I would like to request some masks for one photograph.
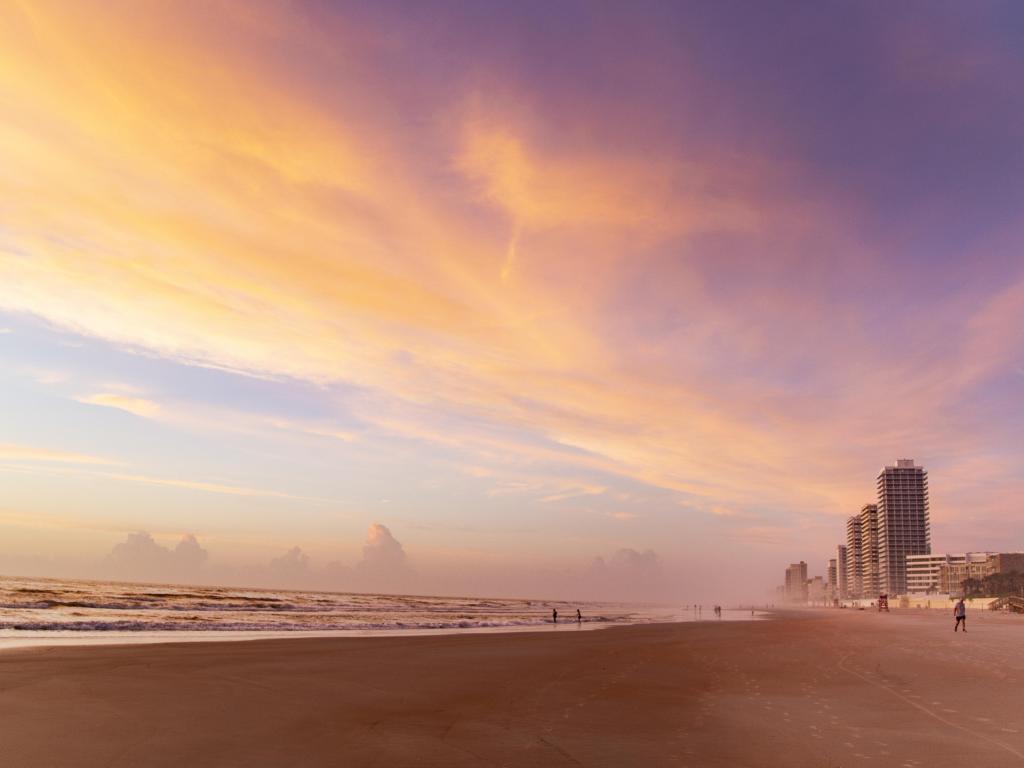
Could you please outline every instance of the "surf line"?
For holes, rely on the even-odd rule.
[[[846,666],[846,660],[853,654],[846,654],[838,662],[838,668],[865,681],[871,685],[886,691],[935,719],[951,727],[956,728],[999,747],[1024,761],[1024,754],[1016,750],[1012,747],[1002,742],[942,717],[926,707],[904,696],[897,691]]]

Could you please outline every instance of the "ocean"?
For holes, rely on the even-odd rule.
[[[681,606],[656,606],[594,601],[573,603],[554,600],[441,597],[145,584],[76,580],[0,577],[0,647],[78,643],[152,642],[190,640],[230,640],[303,635],[363,635],[522,630],[540,627],[587,629],[627,624],[713,619],[710,605],[699,614]],[[726,614],[726,618],[750,618],[746,611]],[[550,621],[553,607],[560,612],[558,627]],[[577,626],[575,612],[579,607],[584,620]]]

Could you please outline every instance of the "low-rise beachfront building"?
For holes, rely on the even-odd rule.
[[[1011,553],[997,553],[990,555],[994,569],[993,573],[999,573],[1003,574],[1015,572],[1020,573],[1024,573],[1024,552],[1015,552]]]
[[[948,563],[942,563],[939,567],[939,590],[954,595],[963,592],[963,583],[969,579],[981,580],[995,574],[1018,572],[1024,573],[1024,553],[967,553]]]
[[[965,561],[966,554],[922,554],[920,555],[906,555],[906,573],[907,593],[913,595],[924,595],[945,592],[941,589],[940,580],[940,567],[961,564]]]

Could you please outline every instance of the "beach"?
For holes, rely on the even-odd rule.
[[[14,649],[0,653],[0,760],[10,766],[787,766],[1003,766],[1024,764],[1024,619],[1012,616],[971,614],[968,636],[952,633],[952,619],[937,611],[878,613],[835,610],[785,613],[766,621],[639,625],[582,633],[568,625],[527,633],[387,637]]]

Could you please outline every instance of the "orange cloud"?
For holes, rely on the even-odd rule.
[[[508,286],[499,278],[514,257],[442,208],[426,208],[414,180],[364,159],[374,140],[289,99],[236,67],[230,87],[215,78],[194,89],[205,56],[175,38],[137,39],[116,18],[96,34],[133,38],[117,62],[98,55],[69,31],[75,20],[37,16],[32,20],[54,47],[88,77],[82,82],[10,61],[3,71],[37,74],[20,80],[9,112],[35,116],[34,126],[14,124],[6,158],[37,186],[1,189],[4,199],[29,201],[15,214],[17,248],[0,254],[7,290],[0,299],[9,309],[30,312],[82,332],[154,351],[179,360],[318,381],[345,380],[408,404],[434,404],[543,437],[552,447],[538,448],[534,439],[517,442],[516,454],[612,472],[691,494],[738,493],[720,478],[739,452],[773,465],[768,441],[708,395],[619,367],[614,350],[587,326],[601,306],[582,294],[566,305],[573,274]],[[674,175],[706,173],[696,166],[651,166],[638,157],[562,156],[541,153],[502,127],[472,127],[456,162],[520,227],[575,233],[572,249],[604,248],[580,227],[620,232],[643,229],[658,235],[750,223],[750,205],[674,196]],[[154,403],[105,393],[91,401],[152,417],[159,415]],[[145,73],[166,72],[170,109],[155,99]],[[344,194],[360,215],[324,204],[325,191]],[[109,119],[97,106],[113,89],[121,109]],[[420,433],[442,441],[446,428],[429,422]],[[78,127],[75,143],[57,139],[69,125]],[[411,349],[415,357],[409,365],[396,361],[396,354]],[[387,427],[379,413],[362,413],[366,420]],[[474,436],[453,436],[463,446],[478,442]],[[402,432],[417,428],[413,420],[393,427]],[[540,252],[531,258],[559,259],[559,253]],[[254,102],[269,123],[253,118]],[[182,64],[180,70],[165,67],[165,58]]]
[[[113,464],[117,462],[101,457],[73,452],[7,443],[8,444],[0,444],[0,459],[17,462],[31,462],[71,464]]]
[[[585,228],[607,232],[634,232],[647,239],[673,234],[756,228],[763,214],[749,201],[749,181],[740,174],[720,167],[711,172],[706,166],[668,156],[652,158],[652,153],[611,155],[597,151],[567,155],[546,153],[531,146],[504,121],[470,119],[466,127],[462,152],[457,161],[457,168],[480,186],[485,198],[505,211],[518,226],[532,230]],[[710,194],[705,191],[713,178],[720,184],[728,179],[728,194]]]
[[[464,106],[483,97],[459,93],[436,107],[446,118],[411,131],[387,101],[385,80],[339,64],[370,55],[355,29],[320,30],[274,7],[218,4],[214,22],[194,7],[82,2],[62,5],[14,4],[0,14],[0,201],[6,214],[0,248],[0,307],[183,363],[209,365],[265,376],[352,384],[365,393],[351,409],[370,430],[463,451],[475,465],[525,471],[542,462],[563,480],[542,492],[551,501],[606,486],[578,481],[584,471],[628,478],[730,508],[772,503],[833,512],[855,506],[862,492],[853,480],[866,448],[851,453],[838,436],[859,435],[885,400],[928,385],[936,368],[921,368],[912,381],[903,370],[874,368],[871,347],[851,331],[834,360],[848,380],[817,402],[770,383],[776,356],[798,359],[831,342],[822,328],[856,326],[857,318],[808,291],[801,275],[773,291],[752,289],[724,309],[711,293],[717,257],[696,251],[690,239],[712,233],[759,235],[757,253],[776,245],[784,262],[800,227],[833,227],[828,217],[794,217],[783,192],[764,193],[779,169],[763,160],[692,157],[660,147],[626,151],[594,140],[567,148],[543,141],[527,112]],[[999,360],[1000,335],[1014,318],[1014,293],[978,321],[977,358]],[[141,396],[100,392],[82,400],[151,418],[189,419]],[[904,444],[946,395],[894,421],[893,432],[871,446],[872,455]],[[351,430],[271,418],[259,425],[349,440]],[[309,82],[270,60],[296,57],[331,75],[329,84]],[[168,483],[220,493],[244,493],[229,486],[123,475],[125,481]],[[844,354],[864,360],[872,380],[844,367]],[[652,319],[650,329],[626,323],[627,309]],[[655,283],[630,299],[622,294],[642,278]]]

